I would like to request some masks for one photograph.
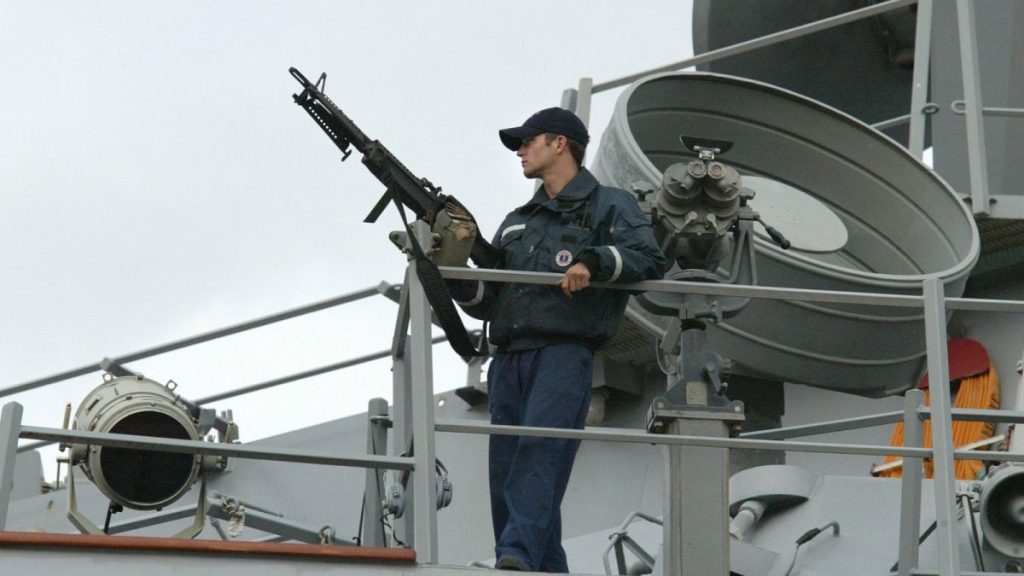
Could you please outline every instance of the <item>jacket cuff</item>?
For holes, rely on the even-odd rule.
[[[479,281],[465,280],[446,280],[447,287],[452,298],[456,303],[465,306],[470,306],[475,305],[482,301],[483,283]]]
[[[599,258],[595,252],[588,250],[579,255],[575,260],[574,263],[582,263],[587,267],[590,272],[591,276],[596,278],[599,267]]]

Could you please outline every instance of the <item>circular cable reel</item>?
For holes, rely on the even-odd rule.
[[[174,502],[188,492],[197,479],[201,464],[201,455],[154,451],[141,449],[92,446],[76,443],[71,449],[71,463],[79,465],[87,477],[94,482],[98,489],[113,502],[128,508],[143,510],[160,509]],[[127,434],[186,440],[200,440],[197,426],[187,408],[173,392],[173,382],[166,386],[141,376],[127,376],[108,380],[87,394],[76,413],[73,429],[100,433]]]

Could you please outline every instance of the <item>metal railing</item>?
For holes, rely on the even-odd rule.
[[[934,0],[888,0],[883,2],[703,53],[690,58],[596,84],[591,78],[581,78],[576,88],[567,89],[562,96],[562,106],[572,109],[588,124],[593,94],[622,87],[652,74],[677,71],[722,60],[790,40],[887,13],[911,5],[917,5],[914,62],[910,110],[908,114],[873,124],[874,129],[883,130],[909,123],[908,151],[919,160],[923,158],[927,119],[939,110],[935,104],[927,101],[930,69]],[[990,197],[985,146],[984,116],[1003,117],[1024,117],[1024,108],[983,107],[974,0],[956,0],[956,4],[964,98],[951,104],[952,112],[965,117],[965,124],[970,185],[968,196],[974,215],[1007,218],[1024,218],[1020,208],[1006,208],[1020,205],[1015,196]],[[993,206],[996,200],[1001,200],[1001,206]],[[992,209],[1002,210],[994,215]]]
[[[902,492],[899,574],[976,574],[960,571],[953,529],[955,522],[953,460],[964,459],[1024,462],[1023,455],[997,451],[953,450],[950,425],[954,419],[1024,423],[1024,412],[952,410],[949,404],[949,384],[944,331],[946,310],[978,310],[1023,313],[1024,302],[944,297],[940,280],[931,276],[922,282],[922,296],[913,296],[655,281],[626,285],[593,284],[595,288],[624,289],[917,308],[924,310],[928,365],[936,406],[923,408],[919,392],[909,391],[903,411],[747,434],[737,439],[710,438],[591,428],[583,431],[434,421],[431,345],[443,339],[431,338],[429,306],[414,272],[406,286],[411,324],[410,353],[397,357],[395,349],[253,385],[201,400],[211,402],[392,355],[399,371],[412,376],[406,406],[395,406],[407,411],[415,457],[340,455],[311,451],[283,450],[112,434],[101,434],[21,425],[22,408],[16,403],[6,403],[0,416],[0,530],[5,524],[18,438],[187,453],[380,469],[412,470],[415,476],[414,511],[414,540],[419,562],[437,563],[436,516],[433,491],[434,432],[556,437],[596,441],[870,455],[896,455],[905,458]],[[581,79],[578,89],[568,90],[562,99],[588,120],[591,94],[623,86],[652,73],[672,71],[718,60],[914,4],[918,5],[918,26],[911,114],[888,121],[880,126],[911,122],[910,151],[920,158],[924,139],[924,124],[929,108],[924,99],[927,88],[932,0],[892,0],[710,52],[685,60],[595,85],[590,78]],[[961,112],[967,116],[973,205],[977,214],[986,214],[988,202],[984,163],[982,114],[1021,116],[1022,110],[981,107],[972,6],[970,0],[958,0],[966,98]],[[175,350],[360,299],[382,291],[376,287],[324,301],[1,389],[0,398],[102,369],[105,363],[120,364]],[[939,572],[916,571],[921,496],[921,464],[924,458],[934,458],[938,528]],[[906,426],[906,447],[800,442],[780,439],[894,423],[902,419]],[[552,274],[447,268],[442,270],[447,278],[547,284],[559,278]],[[921,448],[921,419],[934,418],[935,443],[932,449]]]
[[[377,286],[364,289],[225,327],[140,350],[104,359],[98,362],[67,370],[48,376],[0,389],[0,398],[38,388],[101,370],[111,365],[120,365],[170,352],[272,324],[356,301],[395,290],[396,285],[382,283]]]
[[[505,434],[734,449],[753,449],[867,455],[903,455],[906,472],[902,480],[901,530],[899,575],[908,576],[917,565],[922,473],[920,467],[925,457],[934,461],[935,503],[940,574],[959,575],[958,543],[955,532],[956,521],[954,459],[1024,462],[1024,455],[999,451],[955,450],[952,443],[952,424],[954,412],[951,407],[948,363],[945,332],[946,310],[979,310],[1024,313],[1024,301],[945,298],[941,279],[932,275],[922,279],[922,296],[897,295],[658,281],[638,282],[629,288],[637,290],[795,300],[803,301],[922,308],[926,334],[927,366],[933,391],[933,406],[925,409],[920,391],[908,392],[903,411],[851,420],[822,423],[805,427],[762,432],[760,437],[796,436],[867,427],[904,420],[906,447],[762,440],[749,437],[737,439],[653,435],[645,433],[598,430],[575,431],[443,422],[438,424],[438,431],[489,434]],[[561,277],[557,274],[487,270],[481,271],[452,268],[443,270],[447,278],[553,284]],[[1024,423],[1024,412],[993,410],[956,410],[956,419]],[[924,449],[921,423],[923,417],[933,418],[933,449]],[[614,285],[595,283],[593,287],[622,288]]]
[[[408,407],[411,417],[414,457],[343,455],[322,452],[263,448],[236,444],[219,444],[128,435],[94,433],[21,425],[21,406],[12,402],[4,406],[0,422],[0,527],[4,522],[18,438],[58,442],[315,464],[411,470],[414,475],[414,544],[420,563],[437,563],[437,522],[433,491],[434,432],[554,437],[585,440],[734,449],[752,449],[903,457],[907,463],[903,482],[905,497],[900,523],[912,527],[919,521],[920,508],[910,504],[920,502],[921,480],[913,472],[925,457],[934,460],[938,549],[956,549],[953,460],[962,459],[1024,462],[1024,455],[997,451],[953,450],[950,430],[953,418],[1018,423],[1024,422],[1023,412],[951,410],[945,340],[946,309],[981,310],[1024,313],[1024,301],[945,298],[939,278],[927,276],[922,283],[922,296],[893,295],[745,286],[731,286],[652,280],[629,285],[594,284],[595,288],[638,290],[764,298],[922,308],[927,336],[928,366],[932,381],[934,405],[929,409],[922,407],[919,394],[909,393],[904,411],[753,434],[736,439],[657,434],[611,429],[570,430],[506,426],[434,420],[431,366],[432,344],[430,315],[424,292],[413,274],[407,288],[411,331],[409,352],[395,362],[408,363],[412,391]],[[902,418],[907,425],[907,447],[807,442],[774,439],[780,436],[796,437],[894,422]],[[559,278],[558,274],[442,268],[444,277],[551,285]],[[915,423],[928,416],[936,420],[934,449],[924,449],[914,440]],[[917,532],[906,530],[900,546],[901,554],[916,558]],[[943,574],[956,574],[949,566],[960,566],[954,552],[940,562]]]
[[[894,0],[878,4],[698,55],[692,58],[596,85],[591,78],[581,78],[576,89],[567,89],[562,96],[563,105],[580,112],[584,122],[588,123],[592,95],[600,91],[621,87],[652,74],[679,70],[733,56],[857,20],[874,16],[912,4],[917,4],[913,80],[910,114],[876,124],[875,128],[880,130],[910,122],[908,149],[919,161],[923,157],[927,119],[939,109],[927,100],[931,60],[931,49],[934,0],[914,0],[903,2]],[[970,189],[968,196],[974,215],[993,216],[992,205],[997,199],[989,195],[983,115],[1022,117],[1024,113],[1022,109],[986,108],[982,102],[975,9],[973,0],[956,0],[957,19],[964,99],[953,103],[953,112],[965,116]],[[936,400],[935,415],[938,421],[935,446],[941,457],[936,463],[936,502],[939,528],[944,528],[939,545],[940,574],[959,574],[958,548],[952,538],[953,498],[952,459],[949,394],[938,394],[943,397]],[[938,282],[932,279],[924,283],[923,295],[928,346],[928,367],[933,379],[941,377],[945,388],[948,369],[943,334],[938,327],[944,324],[945,309],[985,309],[980,302],[943,298]],[[901,533],[900,575],[910,574],[909,566],[916,565],[917,519]],[[914,493],[904,475],[904,517],[909,511]],[[913,425],[910,405],[903,411],[908,433],[920,426]],[[1004,207],[998,216],[1020,218],[1022,213]],[[1017,304],[997,305],[995,309],[1019,311]],[[1019,202],[1002,202],[1003,205],[1021,206]],[[914,538],[914,544],[906,544],[909,538]],[[1005,414],[1011,419],[1017,415]]]

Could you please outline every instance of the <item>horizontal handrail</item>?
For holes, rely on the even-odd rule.
[[[581,430],[540,427],[498,425],[450,420],[436,420],[435,432],[542,437],[655,445],[764,450],[880,456],[891,455],[907,458],[931,458],[935,449],[839,443],[800,442],[749,438],[721,438],[651,433],[610,428],[594,427]],[[382,469],[413,470],[414,458],[370,455],[339,455],[327,452],[263,447],[242,444],[205,442],[125,434],[100,433],[30,426],[21,426],[19,437],[54,442],[178,453],[196,454],[248,459]],[[956,450],[953,455],[955,459],[1002,461],[1024,463],[1024,454],[995,451]],[[875,416],[889,418],[890,413]],[[1024,413],[1014,413],[1023,420]]]
[[[906,114],[872,124],[871,127],[879,131],[883,131],[892,128],[908,124],[911,120],[911,114]]]
[[[197,399],[193,402],[198,405],[202,405],[266,389],[287,383],[316,376],[388,357],[392,354],[391,348],[316,368],[254,384]],[[447,341],[447,336],[437,336],[430,341],[435,344]]]
[[[972,421],[994,423],[1000,423],[1015,424],[1024,423],[1024,412],[1020,411],[1006,410],[975,409],[959,408],[953,408],[951,411],[952,420],[957,421]],[[923,419],[930,419],[932,416],[932,409],[926,405],[918,409],[919,416]]]
[[[714,448],[745,449],[880,456],[891,455],[918,458],[931,458],[935,451],[931,448],[914,448],[856,444],[799,442],[734,438],[724,438],[647,433],[608,428],[587,428],[583,430],[470,423],[448,420],[436,420],[435,427],[436,432],[521,436],[618,442]],[[956,450],[953,458],[964,459],[1024,462],[1024,454],[994,451]]]
[[[39,449],[55,444],[57,442],[51,441],[38,441],[25,444],[19,445],[16,452],[20,453],[27,452]]]
[[[100,369],[107,363],[119,365],[173,351],[224,337],[329,308],[349,303],[393,289],[395,285],[382,283],[377,286],[359,290],[354,292],[265,316],[141,350],[61,372],[53,375],[0,389],[0,398],[10,395],[34,389],[65,380],[85,375]]]
[[[596,288],[637,291],[653,291],[667,293],[712,295],[732,297],[746,297],[821,302],[862,304],[898,307],[919,308],[923,306],[924,298],[918,295],[896,295],[855,292],[849,292],[706,283],[666,280],[649,280],[628,284],[601,282],[591,282],[590,286]],[[450,279],[477,280],[531,284],[555,284],[563,277],[561,273],[531,272],[491,269],[475,269],[452,267],[439,267],[443,277]],[[1024,313],[1024,302],[1020,310]]]
[[[845,419],[841,419],[804,425],[785,427],[741,433],[739,438],[750,439],[781,439],[810,436],[893,424],[902,421],[904,415],[903,411],[893,411],[871,415]]]
[[[669,72],[716,61],[738,55],[782,42],[875,16],[906,6],[916,4],[918,0],[889,0],[889,1],[847,12],[831,17],[770,34],[704,53],[691,58],[604,82],[594,84],[591,91],[595,93],[624,86],[649,75],[661,72]]]
[[[1024,117],[1024,108],[990,107],[982,107],[982,113],[987,116],[1010,117]],[[966,115],[966,102],[963,100],[954,100],[950,105],[952,110],[955,114],[962,115]]]
[[[798,442],[773,439],[783,434],[789,437],[852,429],[845,424],[858,423],[865,427],[890,423],[897,420],[901,412],[890,412],[871,416],[827,423],[750,433],[734,439],[649,433],[611,428],[593,427],[582,430],[473,423],[451,420],[439,420],[434,424],[437,432],[526,436],[662,445],[679,445],[716,448],[778,450],[818,453],[835,453],[859,455],[892,455],[906,457],[932,457],[933,449],[837,443]],[[135,435],[102,433],[27,426],[22,426],[19,437],[69,444],[80,444],[253,459],[403,470],[412,470],[413,458],[365,455],[343,456],[323,452],[268,448],[239,444],[223,444]],[[956,409],[953,418],[975,420],[1024,422],[1024,412],[969,410]],[[953,453],[955,458],[1024,462],[1024,454],[990,451],[960,450]],[[929,416],[931,411],[924,407],[919,411],[922,416]]]
[[[165,452],[208,455],[235,458],[370,468],[400,470],[413,470],[415,460],[410,457],[395,457],[372,455],[338,455],[330,452],[298,450],[283,448],[265,448],[246,444],[224,443],[215,443],[137,435],[101,433],[29,426],[21,426],[19,437],[69,444],[82,444],[108,447],[151,450]]]
[[[254,384],[208,396],[192,401],[198,406],[267,389],[288,383],[312,377],[373,361],[391,356],[391,350],[388,349],[331,364]],[[39,449],[55,443],[50,441],[40,441],[18,446],[18,453]],[[447,336],[439,336],[432,339],[432,343],[436,344],[447,340]]]
[[[755,431],[743,433],[739,437],[749,439],[779,439],[801,437],[886,425],[902,421],[903,411],[892,411],[872,415],[821,422],[811,424]],[[971,421],[1013,424],[1024,423],[1024,411],[981,409],[971,409],[953,408],[950,413],[953,421]],[[931,407],[924,406],[918,409],[918,417],[923,420],[932,418]]]
[[[731,297],[744,297],[827,303],[856,304],[893,307],[922,308],[924,304],[924,295],[903,295],[866,292],[832,291],[811,289],[705,283],[667,280],[650,280],[627,284],[592,282],[591,287],[635,291],[654,291],[668,293],[712,295]],[[443,277],[450,279],[475,280],[532,284],[556,284],[562,277],[562,273],[530,272],[490,269],[451,267],[439,267]],[[1024,301],[978,299],[945,297],[946,309],[1024,313]]]

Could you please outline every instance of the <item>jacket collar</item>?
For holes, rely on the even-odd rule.
[[[516,210],[520,212],[532,212],[540,206],[545,205],[552,209],[560,211],[574,207],[577,202],[586,198],[599,186],[599,182],[587,168],[581,167],[579,172],[554,199],[549,199],[542,185],[536,192],[529,202]]]

